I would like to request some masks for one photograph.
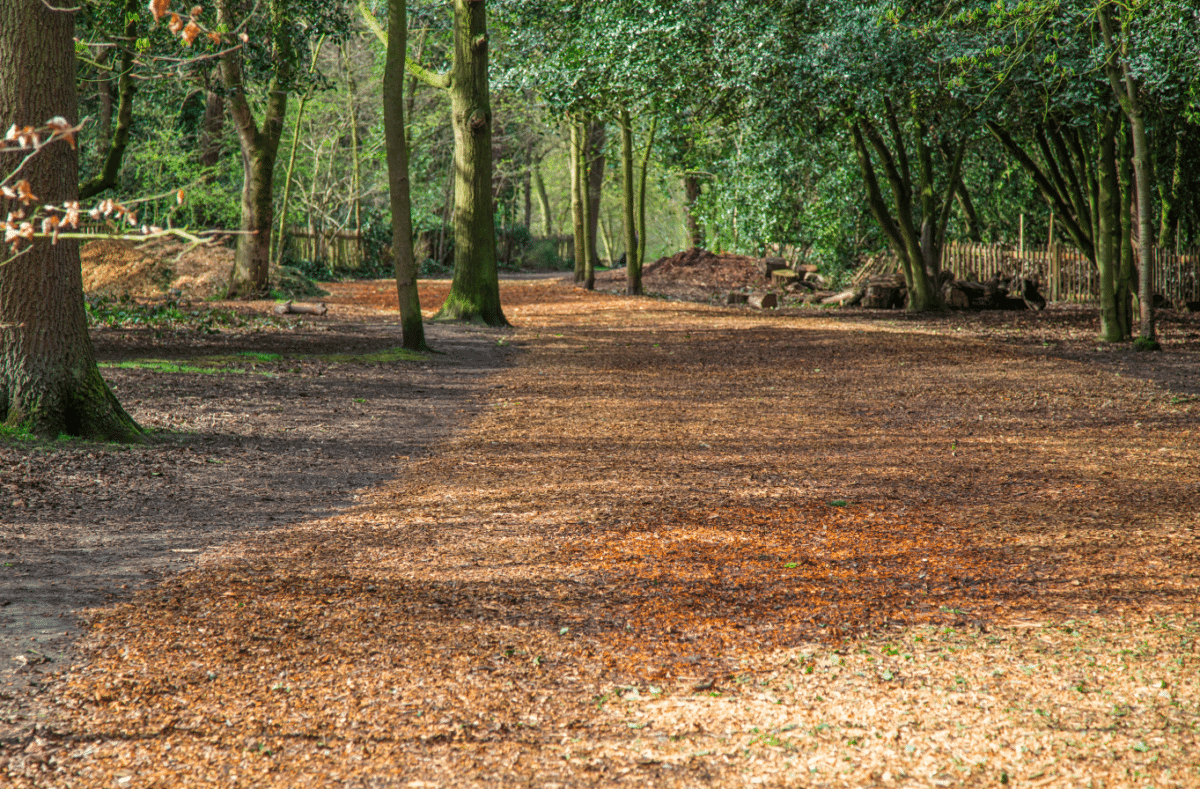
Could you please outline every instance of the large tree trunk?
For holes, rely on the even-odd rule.
[[[402,325],[403,346],[408,350],[427,351],[417,286],[417,267],[414,255],[408,153],[405,129],[404,96],[405,59],[407,48],[406,0],[389,0],[388,42],[383,87],[383,106],[390,200],[392,219],[393,259]]]
[[[223,95],[215,91],[205,90],[205,112],[199,144],[199,164],[206,169],[215,167],[220,159],[225,116],[225,103]],[[213,180],[213,175],[209,173],[204,176],[206,181]]]
[[[486,2],[482,0],[453,0],[455,49],[450,88],[452,119],[455,141],[455,211],[454,220],[455,256],[454,275],[450,292],[436,317],[440,320],[460,320],[496,326],[508,325],[500,304],[492,196],[492,122],[488,78],[488,38],[486,26]]]
[[[222,78],[228,94],[229,107],[238,131],[244,174],[241,223],[228,291],[228,298],[246,298],[266,296],[269,286],[271,231],[274,223],[273,177],[286,110],[287,95],[286,84],[290,75],[290,41],[283,31],[284,13],[278,2],[272,2],[269,9],[274,35],[274,74],[269,84],[261,128],[255,119],[249,104],[239,49],[229,50],[221,59]],[[218,21],[231,27],[236,25],[227,0],[218,4]]]
[[[26,253],[0,266],[0,418],[8,427],[25,428],[48,438],[66,434],[97,440],[140,441],[143,433],[122,408],[98,371],[86,324],[78,243],[67,239],[54,244],[38,239]],[[0,8],[0,118],[34,126],[60,115],[72,123],[78,122],[72,13],[51,10],[40,0],[5,0]],[[58,204],[78,198],[78,153],[66,143],[56,141],[34,157],[22,172],[44,202]],[[0,173],[7,174],[21,162],[22,154],[0,155]],[[0,209],[5,215],[18,207],[0,197]]]

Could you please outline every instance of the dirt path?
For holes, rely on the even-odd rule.
[[[300,513],[208,555],[203,564],[92,614],[84,664],[46,682],[44,726],[33,739],[9,741],[7,769],[17,786],[322,786],[827,785],[1196,785],[1200,716],[1197,598],[1200,403],[1182,393],[1044,348],[981,339],[948,322],[924,325],[818,315],[773,316],[664,301],[623,299],[537,282],[506,285],[516,362],[475,378],[468,420],[429,454],[394,465],[395,479],[364,491],[346,513]],[[411,373],[413,363],[393,363],[393,375]]]

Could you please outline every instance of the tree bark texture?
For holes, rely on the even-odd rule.
[[[449,86],[455,144],[454,274],[450,292],[436,318],[440,320],[458,320],[495,326],[508,325],[500,304],[493,209],[492,174],[492,113],[490,105],[488,74],[488,37],[486,25],[486,2],[482,0],[453,0],[455,56]]]
[[[392,227],[392,242],[394,266],[402,326],[402,341],[405,348],[418,351],[427,351],[417,285],[417,268],[414,251],[407,138],[405,124],[405,57],[407,49],[407,27],[406,0],[389,0],[388,41],[383,86],[383,107]]]
[[[269,6],[274,49],[274,73],[268,86],[261,126],[256,121],[248,99],[239,49],[233,49],[221,57],[221,69],[229,106],[238,134],[242,157],[244,176],[241,204],[241,223],[228,292],[228,298],[249,298],[267,295],[269,284],[271,231],[274,225],[273,176],[286,112],[287,94],[283,87],[288,78],[292,59],[290,42],[282,29],[286,11],[281,0],[272,0]],[[234,27],[237,23],[231,12],[228,0],[224,0],[217,5],[219,22]]]
[[[0,421],[50,438],[65,434],[96,440],[141,441],[142,432],[121,406],[99,373],[88,333],[83,300],[81,267],[77,241],[61,240],[55,245],[39,239],[23,254],[0,266]],[[36,126],[57,115],[77,123],[73,14],[48,8],[41,0],[4,0],[0,9],[0,118]],[[43,202],[59,204],[78,197],[78,152],[62,141],[49,145],[20,171]],[[0,171],[6,175],[24,158],[19,155],[0,155]],[[0,212],[16,211],[20,206],[0,197]]]

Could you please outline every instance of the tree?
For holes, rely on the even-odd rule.
[[[21,253],[0,265],[0,417],[7,426],[26,429],[43,436],[73,435],[98,440],[141,441],[142,431],[123,409],[98,371],[86,323],[78,242],[38,238]],[[41,120],[62,115],[71,125],[77,122],[73,14],[37,0],[5,0],[0,8],[0,124],[25,126],[32,117]],[[65,139],[54,142],[23,163],[26,152],[0,154],[0,174],[15,173],[37,187],[37,195],[48,204],[61,205],[75,201],[78,195],[78,153]],[[13,215],[27,208],[15,200],[0,198],[0,211]],[[6,187],[12,176],[3,178]]]
[[[389,16],[383,94],[385,131],[391,212],[394,266],[402,327],[403,346],[411,350],[427,351],[417,285],[417,268],[414,253],[408,154],[405,121],[405,61],[407,53],[407,0],[388,0]]]
[[[410,59],[406,61],[408,73],[430,87],[447,91],[451,100],[451,114],[454,137],[454,272],[450,292],[434,319],[480,323],[495,326],[508,326],[500,304],[492,189],[492,113],[490,103],[488,64],[490,42],[488,38],[486,0],[452,0],[454,47],[450,70],[444,73],[433,72]],[[359,2],[364,19],[377,36],[386,43],[386,36],[365,4]]]
[[[344,34],[347,22],[340,4],[326,5],[311,0],[267,0],[265,41],[244,37],[245,46],[227,49],[220,58],[222,81],[240,144],[244,175],[242,192],[240,232],[228,292],[231,299],[266,295],[270,268],[271,231],[274,223],[274,173],[285,119],[288,94],[297,87],[297,79],[307,76],[296,68],[303,59],[310,38]],[[218,25],[234,31],[240,24],[238,0],[217,0]],[[259,80],[266,82],[261,108],[261,119],[255,117],[252,88]]]

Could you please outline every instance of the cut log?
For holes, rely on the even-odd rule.
[[[794,271],[785,268],[772,271],[771,276],[772,284],[778,287],[784,287],[796,281],[801,276]]]
[[[849,302],[860,293],[855,289],[849,289],[825,298],[819,302],[823,305],[843,305]]]
[[[733,291],[735,292],[729,292],[726,297],[726,304],[733,305],[742,304],[746,304],[749,298],[749,294]]]
[[[862,303],[865,308],[886,309],[895,309],[903,306],[907,295],[907,289],[893,286],[894,285],[870,284],[867,288]]]
[[[966,310],[970,309],[970,299],[966,292],[955,284],[946,287],[943,291],[943,297],[947,307],[953,310]]]
[[[816,271],[804,273],[804,281],[812,283],[820,287],[826,287],[829,283],[827,279]]]
[[[778,300],[775,294],[770,292],[756,292],[749,295],[748,302],[750,306],[759,309],[775,309],[778,305]]]
[[[277,315],[294,314],[324,315],[329,311],[324,303],[296,303],[289,301],[285,303],[276,305],[273,312]]]
[[[795,271],[800,274],[818,273],[819,269],[815,264],[799,264],[792,268]]]
[[[777,257],[763,257],[758,263],[758,271],[765,277],[770,277],[774,271],[782,269],[787,269],[787,263],[783,258]]]

